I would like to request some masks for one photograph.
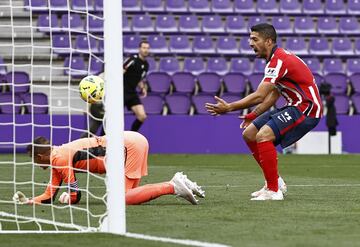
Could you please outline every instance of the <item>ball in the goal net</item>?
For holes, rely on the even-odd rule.
[[[79,88],[80,96],[84,101],[91,104],[94,103],[98,102],[102,100],[104,96],[104,81],[101,77],[94,75],[89,75],[81,80],[79,84]]]

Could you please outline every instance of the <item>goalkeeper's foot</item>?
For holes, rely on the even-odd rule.
[[[186,185],[183,178],[183,174],[179,172],[174,175],[175,176],[171,179],[170,184],[171,182],[174,186],[174,190],[176,195],[183,198],[188,201],[194,205],[198,204],[198,202],[195,197],[195,196],[192,192]]]
[[[180,172],[180,173],[182,176],[182,178],[188,188],[196,195],[202,198],[205,198],[205,191],[200,187],[202,186],[197,185],[197,183],[190,180],[187,176],[188,175],[183,174],[183,172]]]
[[[287,192],[287,186],[283,179],[280,176],[278,179],[278,185],[279,189],[283,194],[285,196]],[[257,197],[259,196],[266,191],[267,187],[267,183],[265,182],[264,188],[263,186],[260,190],[259,190],[252,193],[251,192],[251,197]]]

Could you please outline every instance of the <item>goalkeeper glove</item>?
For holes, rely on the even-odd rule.
[[[64,192],[60,195],[59,200],[59,202],[63,204],[69,204],[70,200],[70,196],[69,193],[65,192]]]
[[[15,203],[20,204],[32,204],[33,202],[33,200],[26,197],[25,194],[20,191],[18,191],[14,194],[13,198],[12,198]]]

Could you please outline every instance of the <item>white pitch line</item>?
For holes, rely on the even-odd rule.
[[[216,243],[204,242],[193,240],[183,239],[179,239],[163,237],[159,237],[148,235],[139,234],[135,233],[126,233],[125,236],[128,237],[139,239],[149,240],[161,242],[179,244],[188,246],[205,247],[229,247],[228,245],[220,244]]]

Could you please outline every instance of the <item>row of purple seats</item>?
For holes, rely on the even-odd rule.
[[[0,91],[8,91],[16,93],[24,93],[29,92],[30,86],[30,79],[29,75],[25,72],[19,71],[11,71],[1,76]]]
[[[97,39],[95,36],[82,34],[80,35],[58,34],[52,36],[52,46],[53,52],[59,54],[81,53],[85,53],[104,54],[104,43],[103,39]],[[74,41],[71,39],[74,38]]]
[[[44,114],[48,114],[48,98],[46,94],[40,93],[4,93],[0,93],[0,114],[21,114],[24,109],[25,113]]]
[[[305,0],[301,2],[298,0],[259,0],[255,2],[251,0],[213,0],[210,2],[207,0],[152,0],[123,0],[123,10],[128,12],[132,11],[159,12],[177,12],[184,13],[188,12],[201,13],[261,13],[308,14],[328,14],[333,15],[356,14],[360,14],[360,8],[357,0],[349,0],[345,2],[344,0],[325,0],[325,4],[320,0]],[[25,9],[36,11],[47,11],[48,9],[56,11],[66,11],[70,9],[78,10],[103,11],[103,0],[73,0],[70,5],[69,0],[24,0]]]
[[[89,75],[95,75],[99,74],[104,71],[104,63],[103,58],[92,56],[91,55],[87,63],[84,58],[80,56],[69,56],[71,57],[66,57],[64,63],[64,73],[65,75],[69,75],[74,78],[78,78],[83,77]]]
[[[287,16],[275,16],[271,17],[259,16],[252,16],[245,18],[241,15],[222,17],[218,15],[210,15],[201,17],[194,15],[183,15],[178,18],[173,15],[157,15],[155,19],[148,15],[134,15],[131,19],[131,26],[128,19],[124,19],[123,25],[126,31],[141,32],[166,32],[199,33],[203,32],[216,33],[225,33],[248,34],[250,27],[258,23],[265,22],[272,23],[277,30],[279,34],[345,34],[354,34],[360,30],[360,25],[357,17],[344,17],[336,18],[327,16],[314,18],[307,16],[298,16],[294,18]]]
[[[242,15],[228,16],[224,19],[218,15],[212,15],[200,17],[195,15],[182,15],[179,18],[173,15],[157,15],[155,19],[148,15],[135,15],[129,18],[125,14],[123,17],[123,32],[163,32],[200,33],[204,32],[211,33],[225,33],[248,34],[250,27],[258,23],[267,22],[271,22],[277,30],[279,34],[308,34],[312,35],[321,34],[355,34],[360,31],[360,25],[358,19],[354,17],[344,17],[336,18],[327,16],[315,18],[306,16],[298,16],[294,18],[287,16],[276,16],[272,17],[256,16],[251,16],[245,19]],[[95,33],[103,31],[103,18],[95,15],[82,16],[76,13],[66,13],[61,16],[60,22],[56,14],[45,14],[39,15],[37,23],[38,30],[44,32],[62,32],[66,31],[81,32],[87,31]]]
[[[191,113],[191,107],[193,107],[196,114],[208,114],[204,106],[207,102],[211,103],[215,103],[213,95],[207,94],[201,94],[189,96],[190,95],[174,94],[170,94],[163,97],[159,95],[153,94],[149,94],[147,97],[142,99],[145,109],[148,114],[164,114],[164,109],[165,105],[168,109],[168,114],[180,114],[185,115]],[[352,106],[354,106],[357,113],[360,113],[360,95],[355,95],[351,98],[344,95],[334,95],[335,99],[335,106],[337,110],[337,114],[343,114],[341,115],[349,114]],[[230,102],[242,99],[240,96],[231,94],[224,94],[220,96],[226,101]],[[286,104],[286,103],[283,97],[280,97],[276,103],[276,107],[280,108]],[[241,114],[242,111],[232,112],[231,114]],[[128,111],[124,111],[128,114],[132,114]]]

